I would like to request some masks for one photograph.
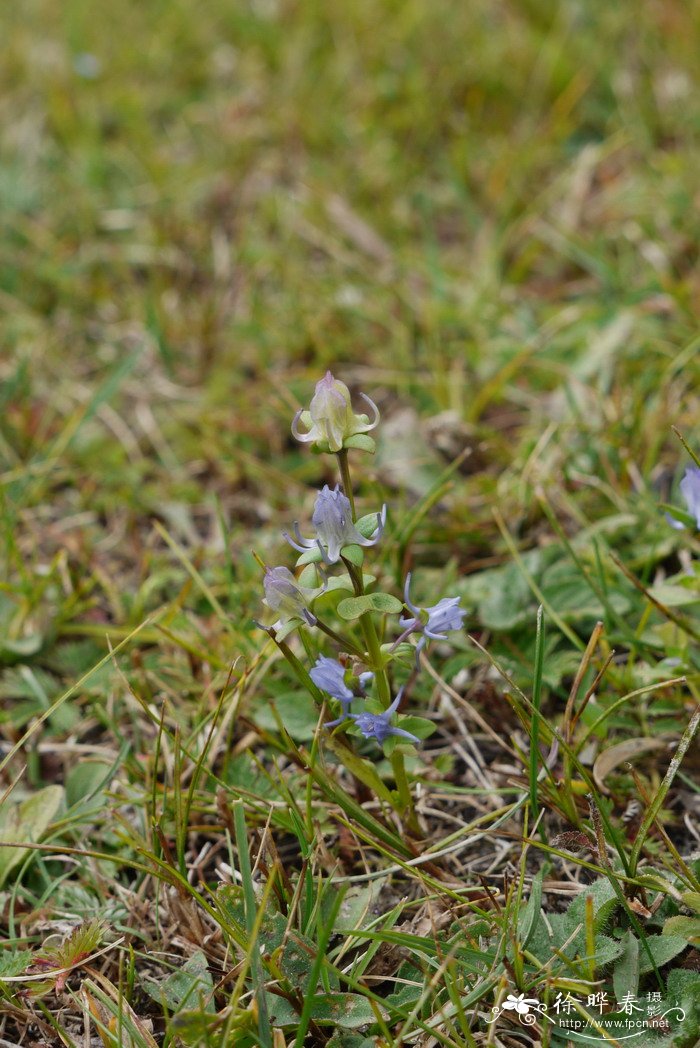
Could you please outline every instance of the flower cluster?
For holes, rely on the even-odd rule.
[[[308,410],[296,412],[291,431],[299,441],[311,443],[315,450],[338,455],[342,484],[325,485],[317,494],[311,519],[313,537],[305,537],[297,520],[283,536],[300,555],[297,566],[303,568],[298,578],[286,566],[266,567],[264,581],[265,603],[278,617],[273,625],[264,627],[278,643],[297,628],[309,627],[333,639],[340,649],[336,658],[321,654],[307,674],[310,683],[340,705],[340,715],[325,724],[328,729],[346,723],[364,737],[382,744],[392,736],[416,745],[421,737],[394,722],[404,697],[405,685],[398,689],[393,699],[388,669],[395,660],[404,662],[411,638],[416,638],[414,676],[419,666],[421,653],[430,640],[445,640],[449,632],[461,630],[465,613],[458,597],[444,597],[435,604],[422,609],[410,597],[411,574],[406,577],[403,604],[392,594],[373,591],[374,576],[363,574],[364,550],[377,545],[384,536],[387,516],[386,504],[379,511],[356,519],[346,452],[351,448],[373,452],[375,443],[366,435],[379,422],[379,410],[367,395],[359,394],[371,409],[373,419],[353,411],[349,389],[329,372],[317,384]],[[348,629],[358,626],[362,641],[354,634],[340,635],[313,605],[319,597],[343,596],[335,606],[330,598],[326,604]],[[398,639],[381,647],[374,616],[398,614]],[[426,735],[432,729],[431,723],[414,717],[411,725]],[[339,564],[345,575],[319,578],[320,574]],[[285,646],[282,650],[298,671],[299,662]]]

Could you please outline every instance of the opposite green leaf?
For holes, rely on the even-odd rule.
[[[353,436],[349,437],[344,440],[343,444],[345,448],[352,448],[364,451],[370,454],[374,454],[376,447],[375,441],[370,437],[364,434],[356,434]]]
[[[339,615],[347,621],[355,619],[367,612],[373,611],[384,614],[397,614],[402,610],[403,604],[391,594],[381,593],[366,594],[358,597],[349,598],[340,602],[337,609]]]

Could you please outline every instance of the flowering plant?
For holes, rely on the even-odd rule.
[[[374,441],[366,434],[379,423],[379,410],[366,394],[360,395],[372,410],[372,418],[353,412],[349,388],[329,372],[317,384],[309,409],[297,412],[292,423],[292,435],[316,451],[336,456],[341,481],[332,488],[326,485],[317,493],[312,519],[313,537],[305,538],[296,520],[293,525],[293,537],[286,531],[282,535],[298,553],[296,577],[286,566],[265,567],[265,604],[280,617],[270,626],[262,626],[277,644],[313,697],[335,704],[337,715],[326,720],[324,727],[376,742],[391,759],[397,791],[397,808],[412,818],[411,793],[401,750],[418,746],[435,728],[430,720],[404,714],[402,710],[420,666],[420,657],[430,640],[445,640],[448,634],[461,629],[465,613],[458,597],[444,597],[426,608],[414,604],[410,596],[411,573],[406,576],[403,604],[394,594],[375,589],[376,576],[364,572],[365,550],[383,541],[387,518],[386,506],[358,518],[348,460],[348,448],[373,453]],[[320,653],[310,669],[284,641],[290,634],[300,630],[307,657],[314,643],[306,634],[308,629],[329,639],[335,647],[332,655]],[[412,667],[409,677],[399,687],[393,680],[395,668]],[[396,616],[397,637],[382,643],[382,634],[391,633],[391,616]],[[340,574],[325,574],[332,568],[341,568]]]

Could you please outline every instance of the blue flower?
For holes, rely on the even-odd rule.
[[[344,708],[348,707],[354,697],[353,693],[345,682],[345,668],[339,661],[320,655],[315,665],[310,671],[310,677],[318,687],[334,698],[340,701]]]
[[[332,728],[342,723],[347,719],[354,720],[363,736],[368,739],[374,738],[382,744],[389,736],[398,736],[406,738],[417,744],[420,743],[420,739],[408,731],[394,726],[390,723],[392,715],[396,712],[403,696],[403,686],[399,691],[393,703],[384,711],[380,714],[373,714],[366,712],[358,714],[352,714],[345,707],[340,718],[325,724],[325,728]]]
[[[323,656],[319,656],[316,663],[310,672],[310,676],[316,685],[341,703],[342,709],[341,717],[326,724],[326,727],[334,727],[350,716],[350,707],[353,700],[357,697],[346,683],[346,669],[339,661]],[[358,682],[360,695],[364,695],[365,689],[374,678],[374,672],[368,671],[360,674],[355,678]]]
[[[363,736],[368,739],[375,738],[381,745],[389,736],[398,736],[406,738],[416,744],[420,743],[420,738],[403,729],[395,727],[390,723],[392,715],[396,712],[401,701],[404,690],[403,686],[399,691],[393,703],[382,713],[377,715],[369,713],[353,714],[349,715],[355,722]]]
[[[295,416],[292,425],[292,432],[295,438],[301,442],[314,442],[320,450],[336,453],[343,448],[345,440],[357,434],[368,432],[376,426],[379,420],[379,412],[373,401],[363,393],[359,395],[371,408],[374,416],[371,422],[366,414],[356,414],[352,408],[349,389],[344,383],[336,380],[329,370],[324,377],[316,384],[314,396],[311,401],[309,410],[299,410]],[[299,429],[300,420],[308,428],[306,433]]]
[[[329,564],[336,563],[339,559],[343,548],[350,545],[374,546],[382,536],[386,519],[386,505],[377,516],[377,526],[371,538],[366,538],[358,531],[353,522],[350,502],[337,485],[332,491],[326,484],[317,496],[312,517],[312,522],[316,530],[316,538],[310,539],[302,537],[296,520],[293,527],[296,541],[290,537],[288,533],[283,533],[283,537],[296,549],[303,553],[314,547],[318,548],[325,563]]]
[[[313,626],[317,620],[308,607],[308,603],[316,597],[325,587],[314,589],[308,589],[299,585],[291,571],[285,567],[281,566],[273,568],[266,567],[264,579],[265,598],[263,602],[272,610],[279,613],[280,617],[270,628],[276,629],[293,619],[300,619]]]
[[[680,484],[680,490],[685,500],[689,515],[694,519],[697,529],[700,530],[700,467],[693,465],[686,467],[684,478]],[[681,529],[685,526],[679,521],[667,514],[668,519],[674,528]]]
[[[407,574],[404,590],[405,605],[415,614],[412,618],[405,617],[401,618],[399,624],[404,631],[397,644],[412,633],[420,632],[421,636],[416,649],[416,662],[418,662],[420,652],[429,639],[444,640],[448,632],[461,629],[466,611],[459,607],[461,598],[443,598],[435,605],[422,609],[413,604],[410,598],[410,589],[411,573]]]

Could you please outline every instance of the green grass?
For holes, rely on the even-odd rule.
[[[698,534],[668,527],[683,470],[700,447],[698,307],[699,15],[692,5],[391,0],[112,3],[28,1],[1,11],[0,100],[0,1044],[171,1046],[399,1046],[566,1045],[568,1032],[540,1014],[534,1033],[501,1007],[510,993],[540,1000],[554,1019],[558,993],[600,1023],[586,997],[593,989],[687,1012],[683,1023],[633,1038],[635,1047],[696,1044],[700,889],[697,712],[700,696]],[[280,532],[298,518],[307,534],[314,489],[335,481],[334,464],[291,440],[289,422],[327,368],[381,407],[376,457],[350,452],[361,514],[389,502],[388,532],[367,562],[381,589],[398,593],[409,569],[419,604],[457,593],[468,610],[466,632],[435,648],[410,691],[410,713],[433,721],[436,733],[406,763],[416,814],[401,800],[401,768],[375,745],[319,731],[320,711],[276,646],[252,622],[264,614],[259,563],[294,565]],[[286,640],[303,667],[334,646],[311,634]]]

